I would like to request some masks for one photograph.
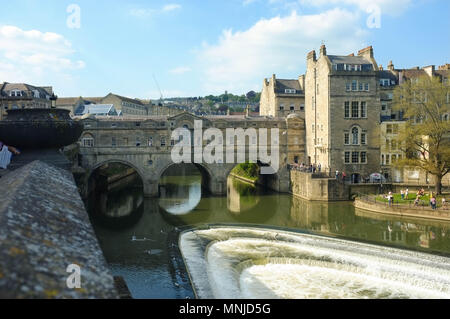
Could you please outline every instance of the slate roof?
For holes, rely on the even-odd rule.
[[[34,86],[24,83],[11,83],[5,82],[1,85],[1,89],[0,96],[8,96],[8,92],[14,90],[19,90],[26,93],[26,97],[30,97],[34,98],[34,93],[32,93],[36,90],[38,91],[41,99],[45,99],[48,95],[50,98],[53,94],[46,89],[47,88]]]
[[[116,94],[110,93],[108,95],[114,96],[118,98],[123,101],[127,102],[144,106],[144,103],[141,101],[137,99],[134,99],[122,96]]]
[[[336,64],[362,64],[360,65],[367,64],[372,64],[370,61],[365,58],[361,56],[343,56],[331,55],[327,55],[327,56],[331,62],[331,63]]]
[[[276,93],[284,94],[286,89],[292,89],[296,90],[296,94],[300,94],[303,93],[300,87],[299,81],[298,80],[284,79],[276,79],[276,84],[275,89]]]

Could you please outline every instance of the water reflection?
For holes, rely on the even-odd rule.
[[[200,202],[202,195],[202,180],[200,175],[196,175],[192,176],[184,176],[180,177],[174,176],[166,176],[161,179],[159,190],[160,195],[159,206],[170,214],[179,215],[186,214],[192,211]]]
[[[114,274],[123,276],[135,298],[178,298],[193,297],[188,282],[181,270],[182,266],[172,254],[172,246],[178,242],[169,236],[176,227],[194,225],[221,224],[245,224],[264,225],[286,229],[306,230],[314,233],[330,235],[353,240],[441,254],[450,256],[450,222],[439,222],[422,219],[402,218],[380,215],[355,209],[352,204],[347,202],[333,203],[310,202],[285,194],[271,193],[241,182],[233,178],[228,179],[228,197],[202,196],[200,175],[178,177],[174,176],[165,177],[161,182],[161,199],[146,199],[132,216],[139,218],[126,227],[113,227],[93,221],[102,248]],[[139,196],[130,189],[108,195],[106,207],[112,216],[122,216],[133,208],[141,201]],[[104,198],[99,207],[91,209],[91,215],[104,206]],[[123,226],[123,221],[114,222]]]

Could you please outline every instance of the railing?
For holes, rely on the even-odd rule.
[[[372,204],[375,204],[379,206],[396,208],[405,209],[428,210],[432,211],[431,205],[427,201],[421,200],[416,204],[413,200],[408,203],[400,203],[394,199],[391,203],[382,201],[378,197],[380,195],[374,195],[362,194],[358,193],[357,198],[362,201]],[[437,206],[436,210],[449,210],[450,206],[447,204],[443,206]]]

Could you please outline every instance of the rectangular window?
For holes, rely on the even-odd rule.
[[[161,145],[162,147],[166,146],[166,141],[165,137],[161,137]]]
[[[112,137],[112,143],[111,143],[113,147],[116,147],[117,145],[116,138],[114,137]]]
[[[363,164],[367,163],[367,153],[365,152],[361,152],[360,155],[360,161],[362,162],[359,162]]]
[[[359,152],[352,152],[352,163],[359,163]]]
[[[387,134],[391,134],[393,133],[393,129],[391,124],[387,124],[386,131]]]
[[[360,116],[362,118],[366,118],[367,116],[367,111],[366,102],[361,102],[360,109],[361,107],[361,111]]]
[[[359,116],[359,103],[357,102],[352,102],[352,118],[358,118]]]
[[[290,106],[290,111],[294,111],[295,110],[295,106],[293,105]]]
[[[300,111],[304,111],[305,107],[304,104],[301,104],[300,107]]]
[[[148,146],[151,147],[153,146],[153,138],[151,137],[149,137],[148,142]]]
[[[363,83],[359,83],[359,91],[363,91],[364,87],[363,88]]]
[[[350,83],[346,83],[346,91],[350,91],[351,89],[351,84]]]
[[[365,83],[364,87],[365,85],[364,89],[365,91],[369,91],[369,83]]]
[[[358,81],[354,80],[352,82],[352,91],[357,91],[357,82]]]
[[[350,102],[345,102],[345,106],[344,115],[345,118],[349,118],[350,116]]]
[[[386,165],[390,165],[390,155],[388,154],[386,154]]]
[[[367,134],[363,133],[361,135],[361,145],[366,145],[367,141],[366,140],[366,135]]]
[[[281,104],[280,107],[280,111],[284,111],[284,104]]]
[[[141,146],[141,142],[140,138],[136,138],[136,147],[140,147]]]
[[[387,104],[386,103],[382,103],[381,108],[382,111],[386,111],[387,108]]]
[[[350,152],[345,152],[345,163],[348,164],[350,163]]]
[[[86,147],[94,147],[94,139],[92,138],[84,138],[83,141],[83,146]]]
[[[344,136],[344,143],[345,145],[349,145],[350,143],[349,137],[349,133],[345,133]]]

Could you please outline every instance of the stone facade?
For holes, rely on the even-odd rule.
[[[56,100],[56,96],[54,95],[52,87],[38,87],[23,83],[9,83],[5,82],[0,85],[0,121],[7,114],[7,110],[12,109],[39,108],[52,108],[52,101]]]
[[[276,79],[275,73],[270,80],[264,79],[260,103],[260,116],[285,117],[291,114],[298,114],[304,119],[305,96],[304,91],[304,76],[300,76],[297,80],[292,80]]]
[[[192,132],[194,128],[194,121],[201,121],[203,129],[216,128],[222,132],[224,145],[223,154],[227,151],[227,128],[257,129],[264,128],[268,129],[267,141],[271,140],[271,129],[278,129],[279,151],[280,168],[277,173],[265,179],[268,187],[282,192],[289,192],[289,177],[287,169],[287,162],[296,158],[304,159],[304,123],[302,118],[292,118],[286,119],[278,118],[235,116],[218,116],[198,117],[188,113],[184,113],[172,117],[154,116],[143,119],[139,117],[118,119],[106,118],[87,119],[83,120],[85,130],[80,139],[80,154],[79,165],[88,170],[88,175],[99,167],[110,162],[116,162],[123,163],[135,169],[144,182],[144,191],[147,196],[157,196],[159,179],[166,169],[173,164],[171,153],[173,147],[178,141],[171,140],[172,132],[178,128],[187,128]],[[204,176],[204,185],[212,194],[226,194],[226,180],[230,172],[237,164],[227,163],[215,163],[209,164],[205,162],[196,165]],[[249,159],[249,144],[254,143],[247,138],[244,152],[245,158]],[[239,141],[235,147],[235,153],[241,154]],[[273,150],[268,144],[268,154]],[[203,147],[210,143],[204,140]],[[191,154],[196,153],[193,148]],[[296,145],[291,148],[292,143]]]
[[[308,163],[321,164],[323,169],[333,172],[337,170],[344,172],[356,182],[374,172],[379,172],[379,158],[380,153],[379,136],[380,107],[376,72],[378,68],[371,47],[361,50],[357,56],[337,56],[327,55],[326,48],[322,45],[318,59],[314,50],[307,55],[307,67],[305,85],[306,119],[306,150]]]

